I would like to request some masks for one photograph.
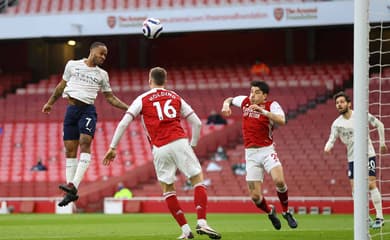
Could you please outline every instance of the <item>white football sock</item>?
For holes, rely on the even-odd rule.
[[[191,230],[188,224],[183,224],[185,225],[181,226],[182,232],[185,234],[189,234],[187,233],[191,232]]]
[[[80,153],[80,159],[78,163],[76,172],[74,178],[72,182],[77,189],[86,171],[87,170],[91,160],[91,154],[89,153]]]
[[[207,226],[207,221],[204,219],[198,219],[197,221],[197,225],[201,226],[202,227]]]
[[[73,181],[76,171],[78,163],[78,162],[77,158],[66,158],[66,182],[68,183]]]
[[[382,204],[382,198],[380,193],[378,189],[379,188],[375,188],[375,189],[370,190],[371,198],[372,201],[376,211],[376,218],[378,218],[383,219]]]

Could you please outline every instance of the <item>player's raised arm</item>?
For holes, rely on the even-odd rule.
[[[197,144],[200,137],[200,134],[202,122],[201,121],[197,115],[188,103],[182,99],[181,100],[181,114],[191,125],[192,138],[190,143],[192,147],[196,147]]]
[[[285,116],[280,114],[278,114],[264,110],[263,108],[261,112],[264,116],[265,116],[269,118],[272,121],[278,125],[285,125],[286,123]]]
[[[50,113],[53,105],[62,95],[66,86],[66,81],[62,79],[57,85],[53,93],[45,105],[43,106],[42,111],[44,113]]]
[[[338,137],[337,129],[335,125],[333,124],[332,123],[331,132],[329,138],[324,148],[324,152],[326,153],[330,153],[330,152],[333,147],[335,142]]]
[[[271,111],[268,111],[264,109],[265,108],[256,104],[252,104],[249,108],[262,114],[267,117],[276,124],[279,125],[285,125],[286,123],[285,116],[284,112],[279,104],[280,103],[274,102],[271,105]]]
[[[118,108],[123,110],[127,110],[129,106],[123,102],[117,97],[112,93],[114,92],[103,92],[103,94],[107,102],[111,105]]]
[[[197,117],[196,113],[192,113],[194,114],[189,115],[187,119],[191,125],[192,129],[192,135],[190,144],[192,147],[196,147],[199,139],[200,138],[200,134],[202,123],[198,116]]]
[[[116,156],[116,148],[121,138],[125,132],[126,129],[130,123],[133,119],[132,115],[127,112],[119,123],[116,129],[110,145],[110,147],[108,151],[106,153],[103,160],[103,165],[108,165],[113,161]]]
[[[222,115],[226,116],[230,116],[232,112],[230,107],[232,103],[233,99],[233,97],[228,97],[230,98],[225,99],[223,103],[222,109],[221,111]]]
[[[115,149],[124,133],[126,129],[133,119],[134,119],[140,114],[142,107],[142,101],[140,97],[137,97],[130,106],[120,122],[119,123],[116,129],[111,142],[110,147],[105,156],[103,161],[103,165],[109,165],[111,161],[113,161],[116,155],[116,153]]]
[[[368,115],[368,120],[371,125],[371,126],[376,127],[378,132],[380,145],[380,152],[382,153],[386,153],[388,149],[385,142],[385,132],[384,125],[381,121],[371,114]]]

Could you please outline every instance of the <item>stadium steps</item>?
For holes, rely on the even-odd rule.
[[[32,73],[28,72],[8,73],[1,73],[0,71],[0,84],[1,82],[0,89],[0,99],[10,93],[15,92],[17,88],[20,88],[25,87],[26,84],[31,81],[32,77]]]

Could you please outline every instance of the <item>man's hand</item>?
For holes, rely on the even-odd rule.
[[[48,103],[47,103],[43,106],[42,111],[44,113],[50,114],[48,113],[50,113],[52,109],[52,105]]]
[[[104,157],[103,164],[103,165],[107,166],[110,165],[110,164],[114,159],[116,156],[116,150],[112,148],[110,148],[107,152]]]
[[[232,113],[230,106],[230,104],[226,103],[224,103],[221,111],[222,115],[227,117],[231,115]]]
[[[386,145],[382,145],[381,147],[380,145],[380,153],[383,153],[381,154],[387,153],[388,149]]]
[[[262,112],[263,108],[256,104],[253,104],[249,106],[249,110],[250,109],[253,111]]]
[[[256,111],[262,113],[264,109],[264,108],[256,104],[253,104],[249,106],[249,109],[253,110],[251,111]]]
[[[331,150],[331,148],[326,148],[325,146],[324,151],[325,154],[330,154]]]
[[[253,111],[259,112],[263,115],[268,117],[268,114],[271,113],[263,108],[265,107],[262,107],[256,104],[253,104],[249,106],[249,110],[250,109]]]

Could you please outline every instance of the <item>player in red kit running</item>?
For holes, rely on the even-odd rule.
[[[282,214],[291,228],[297,228],[297,222],[288,209],[288,189],[284,178],[283,169],[274,147],[272,133],[273,129],[275,125],[286,125],[285,115],[280,105],[275,101],[268,101],[269,87],[265,82],[257,81],[253,81],[251,84],[250,96],[239,96],[227,98],[223,103],[222,114],[226,116],[231,116],[231,105],[241,108],[243,115],[243,133],[245,149],[246,169],[246,180],[248,185],[250,196],[257,207],[267,213],[275,229],[279,230],[282,226],[277,216],[275,207],[267,204],[265,197],[262,194],[262,184],[265,171],[270,174],[276,186],[278,196],[282,206]]]
[[[177,239],[190,239],[194,238],[177,198],[174,184],[176,171],[178,169],[190,180],[194,188],[194,202],[197,214],[197,219],[196,233],[208,235],[212,239],[220,239],[221,235],[210,227],[208,225],[206,219],[207,195],[206,187],[203,183],[203,176],[201,167],[197,158],[192,148],[196,146],[199,138],[201,126],[201,121],[188,104],[177,94],[164,88],[166,82],[167,72],[162,68],[156,67],[150,70],[149,79],[150,90],[138,96],[130,106],[127,112],[118,125],[113,137],[110,147],[103,160],[103,165],[109,165],[111,161],[115,158],[116,153],[115,149],[119,142],[121,137],[132,120],[141,115],[149,139],[153,147],[152,152],[154,159],[154,164],[157,176],[161,184],[166,203],[172,215],[176,220],[182,230],[182,235]],[[186,118],[190,123],[192,127],[192,138],[190,143],[181,125],[181,117]]]

